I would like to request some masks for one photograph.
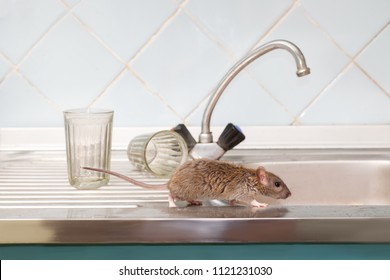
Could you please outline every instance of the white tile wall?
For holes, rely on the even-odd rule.
[[[363,71],[367,71],[370,76],[376,81],[378,86],[384,88],[382,89],[388,93],[390,92],[390,81],[389,74],[390,70],[388,66],[390,65],[390,55],[386,53],[388,53],[390,49],[390,26],[387,25],[386,29],[377,36],[373,41],[363,52],[358,58],[357,61],[361,66]]]
[[[90,28],[91,32],[95,32],[99,39],[103,41],[124,61],[129,61],[145,43],[160,27],[167,17],[176,11],[176,4],[170,0],[147,0],[139,1],[117,0],[113,1],[101,0],[85,0],[75,8],[74,15]]]
[[[373,123],[378,124],[390,124],[390,114],[386,113],[390,107],[390,99],[358,68],[354,65],[352,65],[324,91],[302,115],[299,121],[303,124],[327,124],[350,123],[369,124]]]
[[[7,73],[10,71],[11,66],[0,54],[0,81],[1,83]]]
[[[384,0],[181,0],[0,0],[0,127],[36,127],[63,126],[62,109],[89,106],[109,107],[115,110],[114,126],[172,126],[180,122],[195,126],[199,125],[209,95],[229,68],[248,51],[273,39],[288,39],[301,48],[312,71],[311,75],[301,78],[296,78],[294,61],[286,51],[276,51],[266,54],[252,64],[231,83],[217,105],[212,120],[212,125],[224,125],[228,122],[244,125],[311,125],[378,124],[390,123],[390,43],[390,1]]]
[[[294,2],[290,0],[265,1],[263,0],[248,0],[243,2],[235,0],[196,0],[194,1],[189,1],[186,8],[190,14],[194,16],[194,20],[199,21],[212,35],[216,37],[235,58],[239,58],[247,53],[258,41],[278,20]]]
[[[172,23],[168,25],[154,41],[151,45],[146,48],[130,65],[150,87],[154,88],[157,93],[183,118],[184,118],[203,100],[212,89],[217,81],[221,77],[231,64],[229,60],[221,49],[204,35],[201,29],[200,30],[182,10],[174,19]]]
[[[59,1],[45,0],[28,1],[20,0],[2,0],[0,3],[0,50],[14,63],[20,62],[22,58],[26,56],[34,45],[47,33],[48,33],[53,24],[63,15],[66,9]]]
[[[35,85],[49,98],[62,107],[67,108],[80,106],[84,107],[89,105],[96,97],[99,92],[103,91],[123,67],[121,63],[106,49],[98,42],[72,17],[66,17],[53,31],[48,34],[42,42],[36,46],[30,56],[19,67],[22,74]]]

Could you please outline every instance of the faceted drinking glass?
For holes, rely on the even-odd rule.
[[[106,185],[109,181],[109,175],[105,173],[91,171],[82,169],[83,166],[105,169],[110,169],[111,147],[113,112],[112,110],[98,109],[73,109],[64,111],[66,143],[68,174],[69,183],[73,186],[79,189],[95,189],[101,186]]]

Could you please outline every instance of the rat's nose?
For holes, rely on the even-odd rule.
[[[287,198],[291,196],[293,194],[289,191],[287,191],[285,199],[286,198]]]

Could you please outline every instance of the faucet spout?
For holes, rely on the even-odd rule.
[[[201,133],[199,136],[199,143],[212,143],[213,139],[212,134],[210,130],[210,126],[211,116],[214,109],[220,97],[226,88],[236,75],[242,70],[249,64],[261,56],[273,50],[278,49],[283,49],[288,51],[294,58],[296,63],[297,69],[296,75],[300,77],[310,74],[310,68],[307,67],[306,62],[304,56],[298,47],[292,43],[288,41],[282,40],[276,40],[265,44],[257,48],[251,52],[235,64],[228,72],[223,78],[216,88],[211,97],[204,113],[202,121],[202,126]]]

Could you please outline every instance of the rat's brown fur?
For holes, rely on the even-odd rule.
[[[266,172],[269,183],[269,185],[261,184],[257,175],[258,171],[229,163],[220,161],[202,159],[187,162],[177,169],[168,183],[167,186],[173,198],[185,201],[219,199],[224,199],[232,201],[237,200],[243,201],[248,203],[252,200],[256,200],[261,195],[270,196],[276,198],[286,198],[291,194],[287,187],[280,178],[269,172]],[[275,191],[273,186],[270,185],[277,180],[281,183],[280,190]]]

